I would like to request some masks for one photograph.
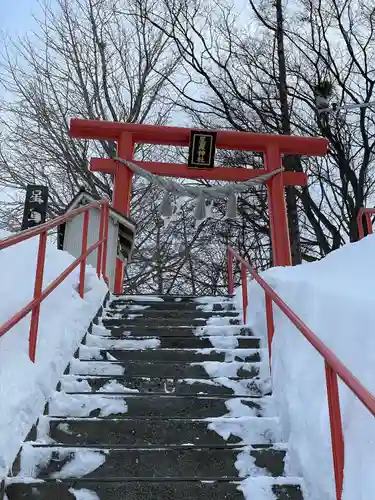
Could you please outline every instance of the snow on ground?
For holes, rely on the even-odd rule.
[[[0,339],[0,400],[5,403],[0,414],[0,478],[6,475],[33,423],[43,411],[46,400],[51,396],[60,378],[78,346],[92,319],[100,306],[107,291],[105,284],[97,279],[94,268],[88,267],[86,275],[85,298],[81,299],[77,291],[79,276],[78,268],[42,303],[35,365],[28,358],[28,341],[30,318],[26,317]],[[29,302],[33,297],[38,237],[0,251],[0,324],[2,324]],[[44,276],[44,287],[54,279],[74,261],[73,257],[48,244]],[[6,233],[1,233],[0,238],[6,237]]]
[[[321,261],[290,268],[277,268],[266,271],[262,275],[281,297],[352,372],[368,390],[375,394],[375,337],[374,333],[375,285],[375,234],[359,242],[347,245],[329,255]],[[308,498],[334,500],[335,496],[324,365],[321,356],[293,326],[280,310],[274,306],[275,327],[272,368],[274,397],[278,413],[281,417],[282,437],[289,445],[287,461],[290,475],[304,476]],[[375,420],[344,384],[340,382],[340,396],[345,444],[345,474],[343,500],[370,500],[375,489]],[[249,290],[248,324],[253,328],[255,335],[266,336],[264,305],[264,293],[255,282],[251,282]],[[238,305],[242,303],[239,289],[237,295]]]

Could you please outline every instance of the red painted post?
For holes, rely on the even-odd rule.
[[[242,292],[243,312],[243,323],[246,324],[247,316],[248,297],[247,282],[247,274],[246,267],[244,263],[241,263],[241,278]]]
[[[87,250],[88,233],[89,223],[89,209],[84,214],[83,228],[82,235],[82,244],[81,257]],[[79,292],[81,298],[84,298],[85,276],[86,264],[86,257],[81,261],[80,268]]]
[[[105,204],[102,204],[100,210],[100,215],[99,236],[99,241],[103,240],[104,236],[104,221],[106,209],[105,208]],[[103,246],[104,240],[99,246],[97,252],[97,260],[96,271],[98,278],[100,278],[101,272],[102,262]]]
[[[133,172],[123,164],[117,163],[115,175],[113,197],[113,208],[121,213],[125,215],[129,215],[131,198],[132,182]],[[122,133],[118,142],[118,156],[123,159],[131,161],[133,159],[134,143],[133,137],[131,133],[125,132]],[[123,293],[124,269],[124,262],[118,259],[117,258],[116,265],[114,289],[114,293],[119,294]]]
[[[272,343],[274,334],[274,328],[273,307],[272,308],[273,304],[271,297],[265,292],[266,317],[267,329],[268,342],[269,354],[269,358],[270,370],[271,368],[272,347]]]
[[[36,274],[34,288],[34,299],[40,299],[42,293],[43,283],[44,267],[46,251],[47,235],[47,231],[40,233],[37,259]],[[29,336],[29,358],[34,364],[35,360],[38,330],[40,311],[40,303],[36,304],[31,311],[31,318]]]
[[[267,183],[268,200],[272,245],[273,259],[273,266],[291,266],[291,255],[287,214],[285,200],[285,192],[283,178],[283,173],[275,174]],[[271,171],[279,169],[282,165],[280,151],[277,144],[267,147],[264,157],[265,167],[267,171]]]
[[[106,275],[107,257],[108,239],[109,217],[109,202],[107,202],[105,206],[104,227],[104,238],[102,262],[102,275],[105,282],[109,285],[109,281]]]
[[[362,207],[359,211],[357,218],[357,223],[358,229],[359,239],[361,239],[365,236],[364,235],[363,218],[364,210]],[[367,223],[367,219],[366,217],[366,221]]]
[[[339,396],[338,381],[337,375],[333,369],[328,364],[326,360],[325,363],[327,394],[330,420],[330,424],[332,447],[334,472],[336,491],[336,499],[341,500],[342,495],[344,472],[344,444],[340,406]]]
[[[366,224],[367,234],[373,234],[373,228],[371,218],[371,214],[375,214],[375,209],[364,208],[362,207],[359,211],[357,217],[357,223],[359,239],[365,238],[364,237],[364,219],[365,217]]]
[[[370,212],[366,212],[366,216],[367,232],[368,236],[370,234],[373,234],[373,230],[371,218]],[[373,211],[372,213],[374,213]]]
[[[234,285],[233,264],[233,255],[231,250],[229,247],[228,251],[227,258],[228,282],[228,295],[231,296],[234,294]]]

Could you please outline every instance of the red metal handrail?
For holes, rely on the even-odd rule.
[[[241,263],[241,267],[246,269],[263,289],[265,293],[266,305],[267,326],[270,356],[272,341],[274,333],[274,325],[272,304],[275,303],[278,307],[321,355],[324,359],[325,363],[327,393],[329,412],[333,459],[337,500],[341,500],[344,474],[344,443],[337,377],[338,376],[375,417],[375,396],[367,390],[336,356],[290,308],[256,271],[253,267],[242,258],[233,248],[228,247],[228,269],[233,270],[233,258]],[[243,295],[247,296],[247,281],[246,281]],[[233,295],[233,288],[228,287],[229,294]],[[228,284],[233,283],[233,276],[228,280]]]
[[[364,207],[359,210],[357,217],[357,222],[359,237],[361,240],[364,236],[364,226],[363,215],[366,218],[367,234],[372,234],[373,230],[372,223],[370,215],[375,213],[375,208],[364,208]]]
[[[84,288],[86,265],[86,259],[92,252],[98,249],[96,272],[99,278],[102,275],[107,284],[106,270],[107,248],[109,217],[109,200],[102,200],[84,206],[36,227],[21,232],[0,241],[0,250],[10,247],[39,235],[39,241],[33,299],[17,313],[13,315],[10,319],[0,326],[0,338],[29,313],[31,312],[31,317],[29,335],[29,356],[31,361],[35,362],[37,340],[40,310],[40,305],[47,296],[60,285],[75,268],[80,266],[79,295],[84,298]],[[48,229],[52,229],[71,220],[80,214],[84,214],[81,255],[43,290],[43,280]],[[99,240],[87,249],[89,219],[90,209],[100,208]]]

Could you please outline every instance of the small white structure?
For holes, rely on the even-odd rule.
[[[132,254],[135,231],[135,223],[129,218],[122,215],[110,207],[109,217],[106,274],[109,280],[109,288],[113,292],[115,275],[116,258],[129,263]],[[66,251],[76,258],[80,257],[82,248],[82,238],[84,214],[80,214],[58,228],[58,248]],[[99,240],[100,215],[100,209],[93,209],[89,210],[88,248]],[[94,202],[98,200],[81,188],[78,195],[71,202],[65,211],[68,212],[80,207]],[[87,263],[96,268],[97,262],[97,249],[87,257]]]

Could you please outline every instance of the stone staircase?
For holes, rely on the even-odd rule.
[[[260,339],[254,337],[249,329],[241,326],[241,318],[230,298],[212,298],[136,296],[132,297],[119,296],[113,298],[105,309],[99,325],[94,325],[67,370],[45,412],[23,446],[14,469],[14,478],[8,478],[6,492],[9,500],[34,499],[120,500],[197,499],[302,500],[300,480],[284,476],[285,446],[279,442],[278,420],[274,415],[270,396],[266,350],[260,348]]]

